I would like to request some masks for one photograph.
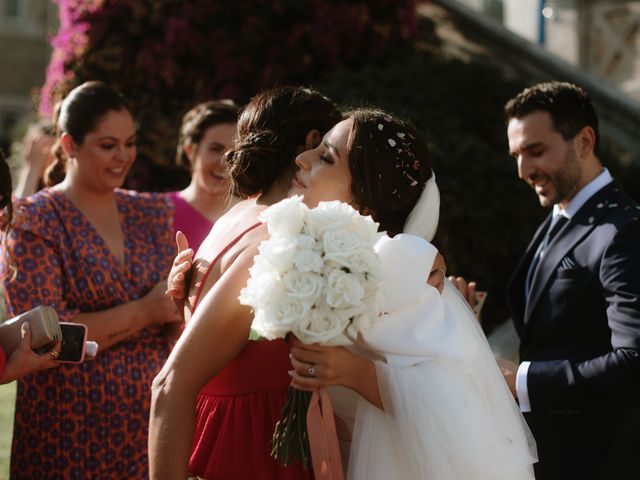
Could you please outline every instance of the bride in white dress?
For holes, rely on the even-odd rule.
[[[485,337],[466,301],[450,283],[446,282],[442,294],[426,283],[437,251],[430,243],[438,223],[439,193],[431,169],[426,145],[412,126],[379,111],[356,110],[329,132],[317,148],[301,154],[296,161],[299,167],[290,193],[304,195],[304,200],[311,208],[324,200],[342,200],[371,215],[392,237],[384,236],[376,246],[383,268],[386,299],[385,314],[357,339],[354,348],[310,346],[295,342],[292,351],[292,386],[307,390],[329,385],[336,415],[344,421],[351,442],[342,442],[344,462],[349,479],[448,480],[512,480],[533,479],[533,464],[536,460],[535,443],[495,361]]]

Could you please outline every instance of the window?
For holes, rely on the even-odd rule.
[[[23,0],[0,0],[0,30],[23,36],[43,36],[46,32],[47,13],[51,7],[47,5],[52,3],[51,0],[35,0],[31,1]]]
[[[20,6],[21,0],[2,0],[3,4],[3,10],[2,12],[5,18],[12,19],[16,19],[20,17],[22,12]]]

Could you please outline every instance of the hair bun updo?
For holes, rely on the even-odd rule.
[[[277,159],[287,159],[295,150],[295,145],[288,145],[284,144],[282,137],[270,130],[262,130],[244,135],[241,139],[237,140],[234,148],[225,153],[225,157],[230,175],[233,179],[233,194],[245,198],[260,194],[264,189],[264,185],[272,185],[285,166],[278,165]]]
[[[284,86],[264,91],[255,96],[243,109],[238,120],[238,138],[233,149],[226,153],[225,157],[231,178],[232,193],[244,198],[254,196],[269,190],[276,181],[284,180],[295,171],[295,157],[304,150],[308,133],[315,130],[322,135],[342,119],[342,115],[331,101],[316,91],[304,87]]]

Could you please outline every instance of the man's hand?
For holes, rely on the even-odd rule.
[[[506,382],[509,389],[514,397],[517,398],[516,383],[516,377],[518,368],[518,364],[508,360],[496,356],[496,361]]]
[[[449,276],[449,280],[459,291],[472,308],[476,307],[477,302],[476,295],[476,282],[469,282],[463,277]]]

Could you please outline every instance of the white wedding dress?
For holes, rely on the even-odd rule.
[[[342,386],[329,388],[335,413],[353,428],[350,452],[342,458],[348,458],[348,480],[515,480],[534,479],[533,464],[537,460],[534,440],[503,378],[484,335],[473,313],[460,293],[447,281],[442,295],[426,283],[437,251],[424,237],[431,238],[437,219],[439,202],[432,191],[424,194],[404,231],[415,231],[422,236],[404,234],[381,238],[376,245],[382,266],[386,297],[385,314],[358,339],[355,349],[375,360],[384,412]]]

